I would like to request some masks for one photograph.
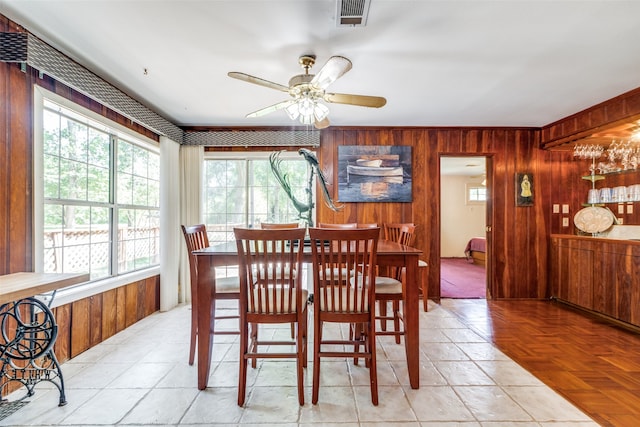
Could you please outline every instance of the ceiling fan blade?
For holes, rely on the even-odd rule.
[[[236,72],[229,72],[228,76],[239,80],[262,86],[281,91],[285,92],[289,92],[289,87],[250,75],[244,73]]]
[[[296,102],[293,100],[286,100],[270,106],[261,109],[253,112],[246,115],[247,118],[254,117],[258,117],[280,110],[285,108]]]
[[[360,95],[348,94],[326,93],[324,97],[324,100],[331,103],[347,104],[367,107],[380,108],[386,104],[386,99],[383,97]]]
[[[327,128],[330,124],[329,119],[326,117],[320,121],[315,121],[314,125],[316,129],[322,129]]]
[[[352,68],[352,64],[350,60],[341,56],[332,56],[313,78],[310,83],[314,87],[322,89],[325,89],[332,83],[347,72]]]

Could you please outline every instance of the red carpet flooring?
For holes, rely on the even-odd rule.
[[[486,298],[486,272],[483,266],[476,265],[468,261],[464,258],[441,258],[441,297],[446,298]]]

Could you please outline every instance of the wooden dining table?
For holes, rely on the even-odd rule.
[[[410,384],[413,389],[419,389],[419,307],[418,260],[423,251],[391,241],[379,240],[377,250],[377,263],[379,267],[398,266],[406,268],[406,279],[403,283],[403,310],[405,350]],[[212,334],[215,326],[212,322],[211,303],[211,286],[215,284],[215,268],[238,264],[238,258],[235,241],[224,245],[214,246],[192,252],[197,258],[198,271],[197,290],[198,300],[191,303],[197,304],[198,314],[197,356],[198,382],[198,389],[202,390],[207,388],[213,347]],[[305,247],[303,262],[312,263],[311,247]]]

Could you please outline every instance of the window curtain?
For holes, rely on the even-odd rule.
[[[180,188],[174,175],[169,172],[178,169],[178,157],[180,144],[162,135],[160,141],[160,235],[160,311],[170,310],[178,304],[179,276],[179,227],[180,213],[178,204]]]
[[[180,201],[179,205],[180,209],[180,220],[182,225],[194,225],[202,222],[201,206],[202,190],[202,171],[204,159],[204,146],[183,146],[180,147]],[[180,229],[180,273],[179,302],[191,302],[190,282],[189,265],[185,242]]]

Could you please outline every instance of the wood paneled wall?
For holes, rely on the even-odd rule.
[[[159,275],[150,278],[129,284],[103,293],[95,295],[55,308],[54,313],[59,328],[59,332],[54,349],[60,363],[72,358],[105,340],[158,310],[160,298],[159,289]]]
[[[31,87],[33,83],[31,74],[22,73],[18,65],[0,62],[0,208],[2,212],[0,216],[0,274],[32,270],[31,242],[32,238],[32,143],[32,96]],[[16,31],[16,26],[0,15],[0,31]]]
[[[537,131],[532,129],[474,128],[330,128],[322,131],[319,159],[328,180],[333,183],[332,194],[337,197],[337,177],[334,172],[337,164],[337,147],[341,145],[406,145],[412,147],[413,175],[413,203],[347,203],[342,211],[335,212],[318,202],[318,222],[358,222],[362,223],[411,222],[418,224],[415,246],[423,250],[423,257],[429,264],[429,280],[439,284],[440,230],[440,157],[449,155],[464,156],[481,155],[489,158],[488,179],[489,198],[487,224],[492,230],[489,234],[491,252],[489,256],[493,280],[489,285],[491,297],[496,299],[509,298],[542,298],[546,297],[547,267],[547,238],[549,219],[545,189],[549,183],[546,177],[548,153],[538,149]],[[532,173],[535,187],[535,204],[530,207],[515,207],[515,175],[518,171]]]

